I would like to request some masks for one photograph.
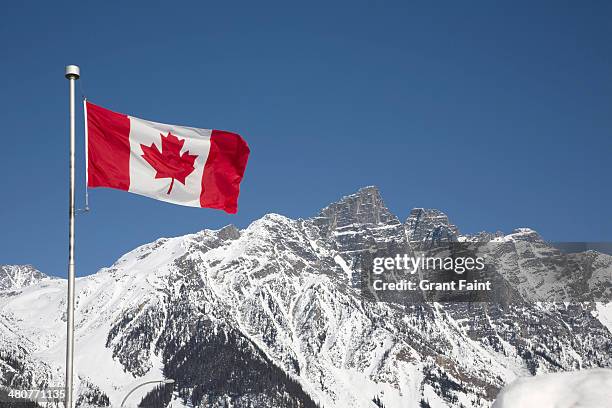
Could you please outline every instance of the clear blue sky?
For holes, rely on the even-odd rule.
[[[365,185],[378,185],[389,208],[404,220],[412,207],[433,207],[445,211],[464,233],[531,226],[548,239],[559,241],[612,241],[612,3],[603,1],[581,2],[368,2],[327,3],[297,2],[166,2],[162,7],[150,2],[39,2],[35,5],[4,4],[0,19],[2,148],[0,202],[0,263],[31,263],[47,274],[65,276],[67,255],[68,93],[63,71],[65,64],[79,64],[85,93],[92,101],[114,110],[157,121],[240,132],[253,150],[242,189],[239,214],[231,217],[219,211],[179,207],[118,191],[99,189],[90,191],[92,212],[77,219],[77,274],[90,274],[135,247],[163,236],[174,236],[233,223],[241,227],[270,211],[293,217],[310,217],[326,204]],[[82,123],[79,119],[79,204],[83,202]]]

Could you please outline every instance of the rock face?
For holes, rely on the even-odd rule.
[[[425,246],[438,243],[456,241],[459,234],[457,227],[449,222],[447,215],[440,211],[435,209],[414,208],[411,212],[405,224],[406,234],[412,245],[419,246]]]
[[[347,196],[323,209],[318,216],[306,221],[305,225],[310,225],[315,237],[325,246],[329,247],[338,254],[335,258],[337,263],[342,266],[346,273],[350,275],[350,282],[353,287],[360,287],[360,273],[357,267],[358,260],[364,251],[385,251],[389,252],[398,251],[403,252],[410,251],[408,242],[403,231],[404,227],[396,216],[391,213],[386,207],[377,188],[370,186],[361,189],[354,194]]]
[[[359,256],[379,250],[408,252],[431,239],[465,240],[442,212],[431,210],[414,210],[405,225],[386,208],[376,187],[367,187],[328,206],[313,218],[294,220],[275,214],[266,215],[242,230],[229,226],[217,231],[206,230],[180,237],[158,240],[127,253],[108,268],[77,280],[76,323],[76,366],[81,406],[117,406],[133,385],[162,377],[175,379],[175,385],[143,390],[130,397],[133,407],[144,397],[147,404],[198,407],[325,407],[329,408],[422,407],[489,407],[500,389],[518,376],[593,367],[612,367],[612,333],[603,323],[608,310],[592,303],[531,303],[529,290],[517,291],[518,301],[497,303],[417,303],[406,305],[369,301],[360,292]],[[0,295],[0,372],[2,385],[36,387],[62,381],[65,333],[65,281],[58,279],[44,280]],[[542,264],[554,251],[530,231],[522,230],[506,236],[494,235],[502,243],[524,245],[524,250],[509,252],[500,268],[520,284],[525,276],[542,273]],[[610,256],[596,253],[575,254],[582,263],[581,282],[594,283],[608,272]],[[538,251],[527,251],[529,245],[537,245]]]

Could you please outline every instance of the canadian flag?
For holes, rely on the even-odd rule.
[[[246,166],[250,150],[240,135],[230,132],[157,123],[114,112],[86,101],[85,106],[87,129],[87,159],[88,187],[108,187],[127,191],[167,202],[188,206],[220,209],[230,213],[236,213],[240,185]]]

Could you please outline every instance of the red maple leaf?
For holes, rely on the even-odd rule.
[[[163,178],[172,178],[167,194],[171,192],[175,179],[185,185],[185,178],[195,170],[194,164],[195,160],[198,156],[189,154],[189,151],[184,152],[181,156],[180,152],[186,139],[180,139],[169,132],[167,136],[160,134],[161,138],[161,153],[158,149],[157,145],[153,143],[149,146],[141,144],[143,153],[142,157],[156,170],[156,179]]]

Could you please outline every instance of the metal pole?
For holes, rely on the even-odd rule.
[[[80,70],[78,66],[72,65],[68,65],[65,69],[65,77],[69,80],[70,88],[69,106],[70,112],[70,175],[69,198],[69,251],[68,274],[67,315],[66,369],[65,386],[65,408],[73,408],[73,373],[74,351],[74,299],[75,275],[74,252],[74,239],[75,231],[74,227],[75,215],[75,117],[75,81],[80,77]]]

